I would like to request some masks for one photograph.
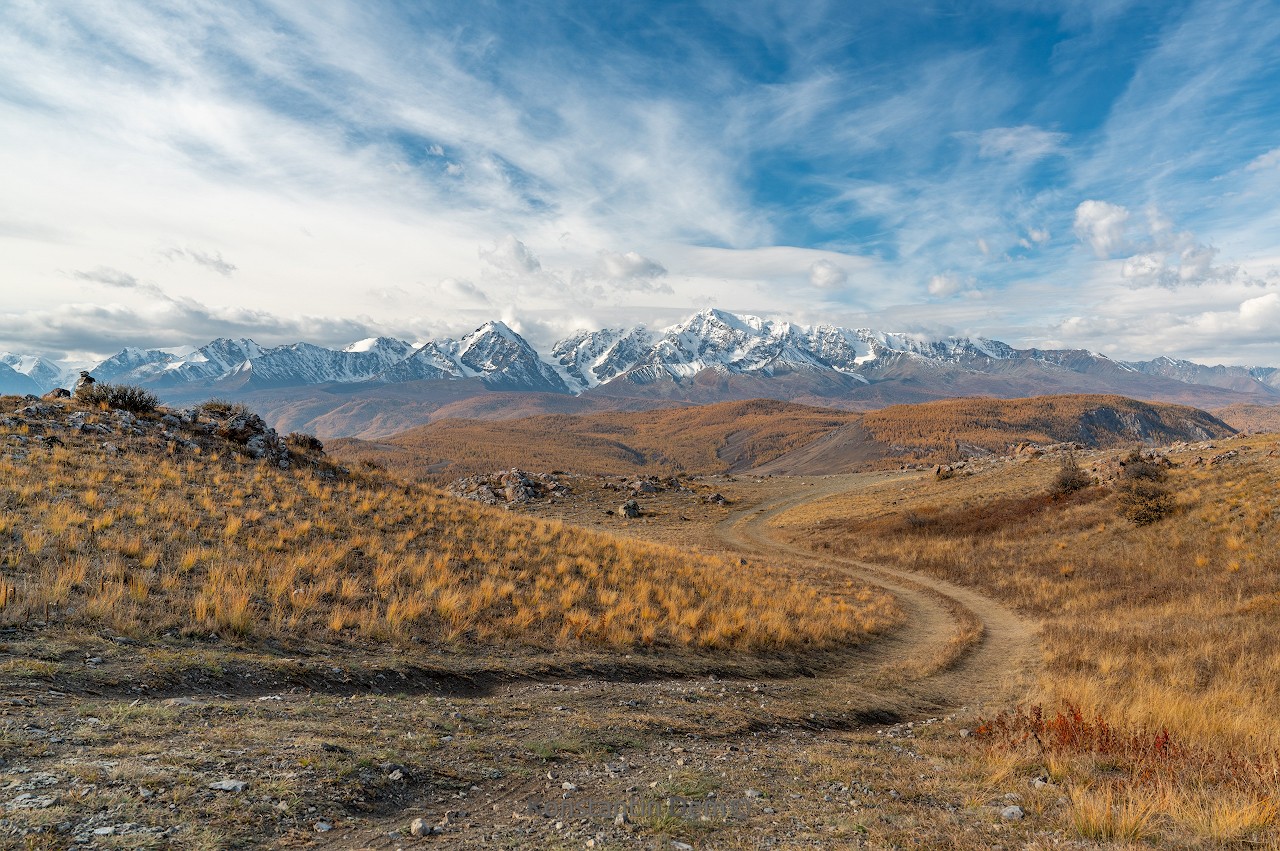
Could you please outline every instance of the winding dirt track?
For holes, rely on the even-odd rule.
[[[805,503],[854,490],[865,482],[865,477],[853,474],[818,478],[793,478],[787,492],[729,516],[715,531],[732,548],[757,558],[772,556],[795,566],[834,568],[857,580],[889,591],[906,613],[906,622],[891,635],[871,643],[866,652],[866,664],[843,675],[863,694],[863,701],[877,696],[880,702],[903,714],[946,710],[1020,698],[1029,687],[1039,655],[1036,628],[1006,606],[974,590],[924,574],[823,554],[780,540],[769,524],[773,519]]]
[[[838,571],[862,583],[883,588],[894,596],[906,614],[903,625],[855,650],[845,667],[812,677],[799,676],[767,683],[774,704],[761,718],[762,730],[776,725],[834,730],[942,714],[965,706],[973,710],[990,703],[999,708],[1024,694],[1035,668],[1037,644],[1033,626],[999,603],[979,593],[939,579],[892,568],[819,554],[777,539],[768,522],[792,508],[865,485],[867,478],[856,474],[816,479],[773,479],[768,486],[777,494],[731,515],[714,529],[720,544],[755,560],[778,560],[803,573]],[[480,832],[509,830],[510,824],[501,816],[522,801],[541,799],[553,785],[539,775],[519,780],[514,774],[500,791],[488,794],[482,811],[473,814]],[[356,845],[351,835],[315,840],[314,848],[399,848],[400,840],[388,843],[388,831],[403,828],[407,810],[373,820]],[[662,684],[605,684],[625,691],[602,690],[581,699],[605,712],[632,688],[644,694],[663,688]],[[630,753],[634,762],[662,764],[668,743],[658,742]],[[433,846],[472,847],[474,833],[435,837]],[[729,741],[741,736],[760,747],[752,733],[740,730],[711,737]],[[598,794],[612,794],[598,779],[591,780]],[[556,692],[556,700],[569,701],[568,694]],[[570,763],[563,763],[558,770],[569,771]]]

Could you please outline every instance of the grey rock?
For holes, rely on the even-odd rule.
[[[248,784],[244,781],[229,779],[226,779],[208,784],[210,790],[238,793],[242,792],[246,789]]]
[[[637,518],[641,516],[640,506],[636,500],[628,500],[621,505],[618,513],[627,518]]]
[[[1001,809],[1000,817],[1005,820],[1021,820],[1025,814],[1022,808],[1016,805],[1011,805]]]

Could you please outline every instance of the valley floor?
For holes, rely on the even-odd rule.
[[[38,642],[23,629],[10,630],[5,665],[5,832],[28,847],[228,847],[253,845],[394,848],[413,842],[412,821],[424,818],[432,844],[450,847],[738,847],[887,847],[896,843],[972,847],[1029,839],[1045,827],[1036,814],[1059,805],[1055,796],[1012,776],[994,784],[972,765],[973,741],[960,736],[983,699],[1002,707],[1035,655],[1029,628],[994,603],[947,585],[813,558],[764,538],[765,521],[795,503],[857,484],[852,480],[773,479],[755,483],[724,483],[736,504],[728,508],[627,521],[615,530],[660,540],[734,547],[811,570],[833,585],[871,578],[888,585],[909,608],[909,625],[857,651],[825,655],[806,670],[781,672],[788,664],[655,678],[602,665],[582,673],[438,676],[413,671],[407,659],[383,659],[381,673],[346,683],[369,660],[330,655],[291,667],[249,652],[182,652],[180,677],[163,674],[174,654],[99,641]],[[1027,815],[1020,822],[999,817],[1014,799]],[[591,499],[569,510],[604,513]],[[205,684],[191,674],[203,659]]]
[[[906,615],[903,625],[853,650],[770,660],[691,654],[672,660],[594,655],[573,659],[492,653],[470,659],[381,657],[332,650],[302,658],[226,645],[138,648],[103,636],[49,637],[32,626],[14,626],[1,638],[0,837],[15,848],[181,848],[676,848],[1079,848],[1153,843],[1179,847],[1218,847],[1213,837],[1139,818],[1137,829],[1089,831],[1063,762],[994,741],[982,723],[1035,696],[1042,663],[1038,621],[932,570],[917,573],[869,562],[852,546],[827,547],[807,529],[845,494],[875,493],[880,512],[915,503],[936,484],[929,473],[910,472],[831,477],[716,480],[726,507],[673,491],[644,499],[645,516],[629,521],[604,513],[617,508],[618,493],[583,484],[566,499],[529,503],[529,513],[680,547],[736,552],[803,574],[833,592],[871,582],[892,591]],[[1098,822],[1124,817],[1119,799],[1104,806]],[[1266,831],[1235,837],[1259,845]]]

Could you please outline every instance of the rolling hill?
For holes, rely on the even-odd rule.
[[[1237,404],[1214,410],[1214,415],[1238,430],[1245,432],[1280,432],[1280,405]]]
[[[1005,452],[1017,444],[1075,442],[1092,447],[1207,439],[1231,435],[1234,429],[1205,412],[1182,406],[1142,402],[1117,396],[1068,395],[1015,400],[965,399],[896,406],[863,414],[762,399],[647,411],[535,416],[503,420],[441,420],[380,441],[331,440],[330,451],[348,462],[373,462],[411,475],[449,478],[514,467],[536,470],[562,469],[580,473],[716,473],[752,471],[763,474],[827,474],[907,461],[951,461],[967,455]]]

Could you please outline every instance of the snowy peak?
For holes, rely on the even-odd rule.
[[[129,347],[125,349],[93,368],[92,372],[98,380],[112,382],[142,383],[152,376],[161,372],[168,366],[179,359],[176,355],[160,350]]]
[[[1000,342],[959,337],[933,339],[918,335],[847,329],[828,325],[804,326],[710,309],[663,329],[654,335],[642,328],[580,331],[556,344],[551,355],[571,383],[587,389],[623,376],[640,384],[663,379],[681,381],[709,369],[731,374],[753,373],[770,376],[793,372],[834,372],[859,379],[874,361],[896,355],[954,362],[982,358],[987,359],[1013,357],[1015,350]]]
[[[25,376],[33,381],[42,394],[60,385],[64,380],[66,371],[56,363],[42,357],[4,352],[0,354],[0,364],[7,367],[17,374]]]
[[[28,375],[18,372],[6,363],[0,362],[0,395],[20,395],[37,394],[41,391],[39,385]]]
[[[653,335],[641,325],[635,329],[608,328],[597,331],[579,331],[572,336],[555,344],[550,355],[570,385],[585,390],[610,381],[633,367],[643,359],[653,345]]]
[[[1210,366],[1169,358],[1127,364],[1082,350],[1017,350],[1001,342],[980,337],[944,336],[795,323],[709,309],[654,332],[643,326],[581,330],[558,342],[544,355],[504,322],[491,321],[458,338],[434,339],[418,347],[391,337],[373,337],[333,349],[303,342],[265,348],[248,338],[214,340],[200,347],[169,350],[126,348],[92,370],[99,380],[176,390],[195,389],[212,393],[297,386],[422,381],[471,381],[480,389],[582,394],[594,392],[662,398],[713,398],[720,392],[780,393],[779,398],[845,398],[867,385],[882,384],[875,398],[918,398],[952,393],[956,387],[1026,387],[1076,388],[1129,395],[1158,392],[1177,399],[1185,387],[1212,387],[1271,399],[1280,396],[1280,369]],[[67,377],[56,364],[33,356],[0,354],[0,384],[14,392],[42,392]]]
[[[377,377],[378,381],[389,382],[424,380],[442,380],[477,379],[490,389],[570,393],[579,388],[572,388],[552,365],[544,362],[539,354],[522,337],[500,321],[491,321],[463,336],[460,340],[444,339],[430,341],[408,356],[384,370]]]
[[[458,345],[456,363],[470,376],[480,377],[491,389],[534,390],[547,392],[568,393],[570,389],[554,368],[544,362],[539,354],[521,337],[503,323],[494,321],[487,323],[464,337]]]

